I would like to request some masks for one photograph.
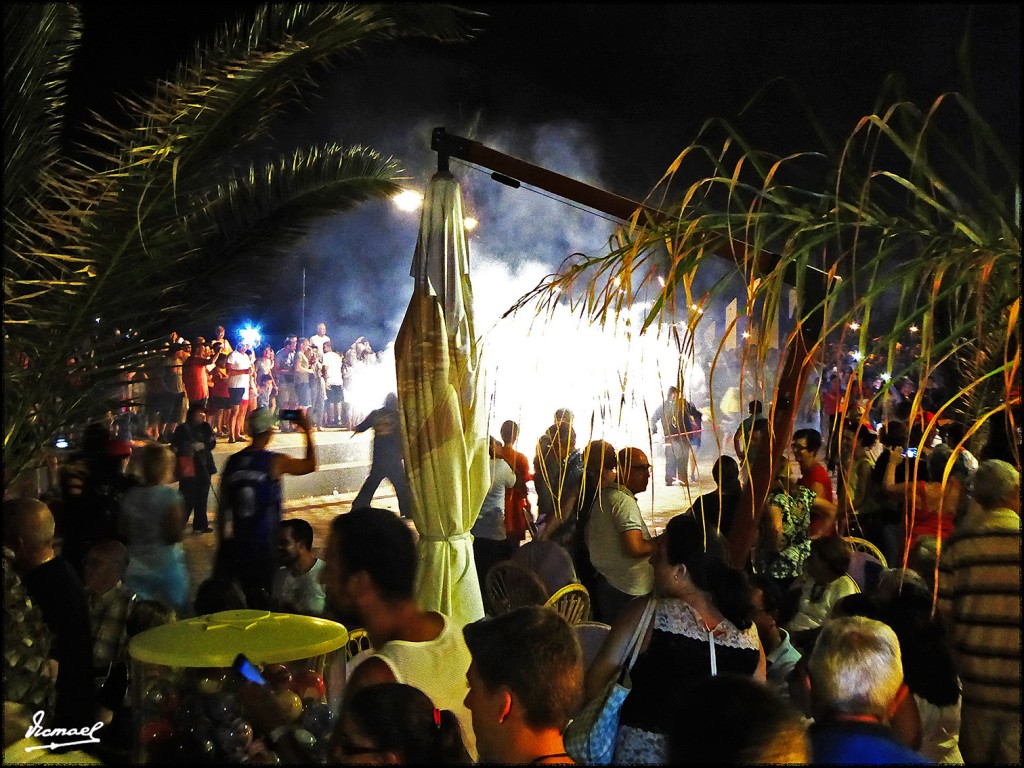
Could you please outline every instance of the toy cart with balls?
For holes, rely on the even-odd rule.
[[[342,624],[319,618],[257,610],[234,610],[187,619],[150,629],[132,638],[128,648],[131,659],[131,702],[136,736],[133,763],[160,762],[188,763],[277,762],[272,747],[272,734],[255,732],[243,705],[243,688],[251,684],[232,667],[240,653],[254,664],[271,689],[281,711],[289,718],[291,727],[311,751],[324,754],[334,724],[344,678],[344,650],[349,634]]]

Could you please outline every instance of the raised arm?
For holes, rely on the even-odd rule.
[[[299,417],[295,423],[303,430],[306,452],[304,458],[296,458],[283,454],[274,454],[271,467],[271,472],[275,479],[287,474],[294,475],[304,475],[314,472],[317,468],[317,462],[315,446],[312,439],[312,427],[307,414],[300,408]]]

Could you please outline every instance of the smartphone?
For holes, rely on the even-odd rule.
[[[279,413],[279,418],[284,421],[297,421],[301,412],[299,409],[282,409]]]
[[[903,452],[903,457],[908,458],[917,458],[918,454],[918,447],[906,447]]]
[[[238,654],[236,657],[232,666],[234,670],[246,679],[259,685],[266,686],[267,682],[258,669],[244,654]]]

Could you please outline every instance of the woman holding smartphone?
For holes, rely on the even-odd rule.
[[[902,446],[890,447],[883,483],[884,492],[895,499],[903,501],[904,515],[904,548],[909,547],[921,536],[931,535],[945,541],[953,531],[954,517],[959,501],[961,489],[959,480],[951,476],[945,485],[942,480],[946,459],[944,454],[931,451],[920,455]],[[918,427],[911,431],[909,446],[916,449],[920,442],[921,433]],[[904,482],[895,482],[897,467],[905,464]]]

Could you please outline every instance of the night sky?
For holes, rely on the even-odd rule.
[[[419,188],[426,184],[437,160],[429,145],[430,130],[438,125],[524,159],[636,199],[644,196],[709,116],[733,119],[761,87],[781,77],[804,98],[835,138],[845,136],[860,116],[870,112],[888,73],[902,73],[908,96],[924,106],[944,91],[965,88],[956,53],[971,18],[971,65],[977,105],[1015,157],[1020,157],[1020,5],[726,4],[473,5],[486,13],[477,41],[456,47],[406,42],[343,64],[324,80],[312,114],[286,116],[274,129],[280,148],[325,141],[365,144],[399,158]],[[412,288],[407,274],[416,238],[417,215],[399,214],[386,203],[375,203],[325,221],[281,259],[274,279],[249,277],[246,294],[264,298],[253,308],[224,306],[223,323],[229,327],[249,318],[261,324],[276,341],[288,331],[308,335],[322,318],[342,346],[365,334],[377,349],[393,339]],[[75,125],[90,108],[114,114],[114,93],[143,89],[149,80],[167,74],[197,38],[247,6],[237,4],[84,4],[85,40],[73,72],[70,139],[82,138]],[[475,263],[504,265],[508,306],[517,298],[526,260],[554,267],[573,251],[600,248],[612,227],[605,221],[528,192],[503,189],[476,171],[453,163],[468,209],[482,221],[470,244]],[[737,123],[756,146],[780,152],[818,148],[794,98],[776,82]]]

